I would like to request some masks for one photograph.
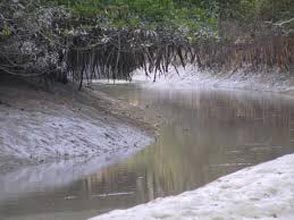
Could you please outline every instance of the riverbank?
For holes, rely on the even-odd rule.
[[[200,71],[197,67],[189,65],[185,68],[179,67],[177,72],[174,68],[170,68],[170,71],[164,75],[158,75],[155,82],[153,82],[153,76],[147,77],[145,75],[142,71],[135,72],[133,79],[141,83],[142,87],[157,89],[167,89],[171,88],[174,89],[187,90],[203,88],[226,89],[236,89],[252,91],[269,92],[280,93],[294,96],[294,81],[293,68],[288,72],[282,72],[276,69],[277,70],[254,72],[244,68],[234,72],[222,72]]]
[[[126,210],[118,210],[90,219],[95,220],[117,219],[121,220],[128,219],[137,220],[146,219],[150,220],[161,219],[178,220],[199,219],[203,220],[220,219],[232,220],[247,219],[276,219],[289,220],[294,218],[294,188],[292,187],[294,183],[294,154],[284,156],[275,160],[252,167],[244,169],[230,175],[221,178],[203,187],[177,196],[157,199],[149,203],[145,204]]]
[[[294,184],[294,155],[292,154],[256,166],[244,169],[230,175],[221,178],[201,188],[172,197],[160,198],[146,204],[140,205],[130,209],[122,210],[116,210],[109,213],[90,219],[94,220],[119,219],[149,220],[162,219],[199,219],[203,220],[220,219],[232,219],[236,220],[241,219],[276,219],[289,220],[294,218],[294,193],[292,185]],[[228,74],[207,75],[198,71],[192,67],[189,67],[185,70],[179,68],[179,76],[176,71],[171,71],[168,75],[159,77],[154,84],[152,78],[147,80],[144,74],[140,72],[135,75],[134,80],[138,81],[145,88],[163,90],[191,90],[204,88],[222,90],[242,90],[264,92],[268,92],[276,94],[284,94],[292,96],[293,92],[293,78],[290,74],[286,75],[274,73],[262,73],[254,75],[253,73],[240,72],[232,74]]]
[[[110,160],[138,151],[153,141],[154,128],[152,119],[148,124],[145,119],[137,120],[143,115],[142,110],[136,109],[122,102],[108,98],[104,94],[97,91],[92,92],[85,88],[83,92],[79,92],[70,85],[57,85],[52,88],[50,92],[43,90],[25,82],[7,77],[1,81],[0,90],[0,141],[1,145],[0,154],[0,173],[6,173],[23,166],[44,164],[52,162],[75,159],[81,160],[81,158],[88,160],[94,157],[99,163],[99,158],[107,158]]]

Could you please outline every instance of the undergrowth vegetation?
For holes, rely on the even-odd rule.
[[[154,73],[154,80],[156,75],[167,72],[169,66],[175,67],[189,63],[195,64],[201,69],[209,68],[218,71],[234,71],[245,66],[254,70],[277,67],[283,71],[289,71],[293,65],[294,49],[294,5],[292,0],[214,0],[210,1],[198,0],[100,0],[9,0],[0,3],[0,72],[25,77],[36,77],[51,81],[59,80],[65,83],[69,77],[81,88],[84,80],[101,77],[131,79],[131,73],[138,68],[143,68],[147,74]]]

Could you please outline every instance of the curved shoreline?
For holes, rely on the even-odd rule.
[[[115,220],[143,220],[158,220],[162,219],[169,220],[182,220],[197,219],[201,220],[222,219],[230,220],[249,219],[277,219],[290,220],[294,218],[294,188],[292,187],[294,183],[294,154],[290,154],[274,160],[241,170],[212,182],[201,188],[175,196],[157,199],[146,204],[141,205],[125,210],[116,210],[106,214],[90,219],[91,220],[106,220],[110,219]]]
[[[134,80],[141,82],[146,82],[141,85],[146,88],[155,89],[167,89],[184,90],[212,88],[215,89],[234,89],[248,91],[268,92],[288,95],[293,97],[294,93],[294,80],[293,69],[286,73],[281,73],[276,68],[268,71],[264,70],[257,72],[251,71],[245,68],[234,72],[214,72],[207,70],[200,70],[195,66],[190,65],[185,68],[179,67],[177,71],[171,67],[168,73],[158,76],[156,82],[153,84],[153,78],[146,77],[145,73],[140,70],[134,73]]]
[[[151,121],[135,119],[144,113],[134,108],[125,103],[113,100],[98,92],[86,89],[82,92],[78,92],[73,89],[71,85],[58,85],[53,88],[51,92],[44,91],[22,81],[15,81],[8,79],[0,84],[0,143],[2,147],[0,150],[0,173],[3,174],[25,166],[59,162],[84,158],[86,160],[93,158],[108,158],[108,160],[119,158],[130,154],[136,152],[154,141],[155,128]]]
[[[294,193],[292,185],[294,184],[294,154],[290,154],[271,161],[241,170],[212,182],[201,188],[171,197],[159,198],[146,204],[139,205],[129,209],[123,210],[115,210],[90,219],[91,220],[106,220],[111,219],[128,220],[126,219],[139,220],[143,219],[150,220],[157,220],[161,219],[174,220],[183,220],[198,219],[202,220],[221,219],[229,219],[233,220],[246,219],[262,219],[266,220],[275,219],[289,220],[294,218]],[[197,72],[193,69],[190,69],[186,72],[182,71],[179,76],[175,71],[155,83],[151,82],[146,84],[142,84],[142,86],[150,89],[172,89],[179,90],[209,88],[226,89],[238,89],[250,91],[269,92],[276,94],[280,94],[287,95],[293,98],[293,88],[291,87],[292,77],[287,81],[279,78],[281,76],[273,75],[267,76],[261,74],[252,79],[250,74],[243,73],[218,75],[207,75]],[[138,77],[137,75],[136,80],[146,80],[145,77]]]
[[[288,155],[276,160],[250,168],[242,170],[209,184],[205,187],[173,197],[161,199],[123,211],[115,211],[98,217],[93,219],[107,219],[111,218],[124,219],[120,216],[126,216],[126,219],[159,219],[163,218],[170,219],[189,219],[198,215],[202,219],[220,218],[227,219],[238,219],[245,217],[252,220],[256,216],[262,219],[276,219],[276,218],[288,220],[294,218],[294,207],[288,204],[294,199],[294,194],[289,187],[284,187],[285,191],[280,191],[282,187],[274,188],[278,185],[267,185],[270,183],[286,186],[293,185],[294,176],[291,168],[293,160],[293,155]],[[59,113],[59,110],[70,112],[66,117],[74,118],[76,123],[80,126],[82,120],[88,122],[94,119],[106,123],[110,122],[111,126],[109,127],[110,131],[123,121],[127,127],[133,127],[135,136],[139,132],[140,140],[150,137],[156,130],[160,117],[155,117],[151,120],[146,117],[142,120],[140,117],[144,116],[145,110],[138,107],[131,107],[126,103],[111,98],[99,91],[94,91],[90,88],[86,88],[81,92],[77,94],[72,93],[69,86],[64,87],[56,87],[54,93],[49,95],[43,91],[36,90],[32,90],[36,94],[29,94],[32,96],[27,106],[22,102],[18,103],[19,99],[14,97],[16,92],[24,99],[28,94],[23,95],[17,91],[9,90],[9,95],[7,99],[0,98],[1,102],[0,108],[6,109],[11,108],[20,115],[26,116],[36,110],[42,114],[34,114],[28,116],[39,117],[46,120],[43,116]],[[57,160],[71,163],[75,166],[75,159],[80,160],[79,155],[64,155]],[[117,157],[124,156],[125,149],[123,146],[120,151],[110,152],[109,157],[113,156]],[[255,208],[254,216],[246,216],[247,211],[244,215],[242,204],[247,206],[248,210]],[[235,203],[230,203],[230,207],[226,209],[222,212],[228,201],[221,198],[234,198]],[[9,190],[13,190],[13,183],[5,184],[5,189],[9,195]],[[51,168],[58,170],[65,168],[64,164],[60,163],[60,167],[58,163]],[[254,207],[262,205],[266,199],[267,203],[263,210]],[[52,161],[48,160],[41,161],[37,160],[31,164],[39,164]],[[23,175],[18,175],[16,171],[15,176],[20,176],[19,181],[26,178],[27,174]],[[247,187],[252,179],[259,184]],[[133,126],[139,126],[142,130],[147,130],[147,134],[142,131],[136,130]],[[143,145],[136,148],[130,149],[129,153],[139,150]],[[275,206],[277,201],[281,202],[277,209],[268,209]],[[228,182],[232,185],[236,184],[233,190],[226,186]],[[197,204],[200,196],[206,203]],[[256,172],[261,167],[265,168],[264,173]],[[265,195],[258,195],[259,190],[265,190]],[[19,166],[22,166],[31,163],[22,161]],[[36,97],[43,97],[40,102],[36,102]],[[85,131],[93,125],[86,124]],[[47,169],[41,174],[46,178]],[[91,158],[88,157],[90,166],[86,167],[92,167]],[[267,200],[268,196],[263,196],[270,194],[271,202]],[[50,106],[52,111],[50,111],[43,106]],[[279,179],[282,174],[286,182]],[[0,97],[3,92],[2,87],[0,87]],[[16,119],[12,125],[17,125],[18,121]],[[89,173],[91,169],[82,171],[82,172]],[[287,197],[287,201],[283,200],[285,195],[291,197]],[[239,195],[244,195],[243,199],[239,199]],[[3,118],[2,122],[11,118]],[[257,198],[250,196],[258,194]],[[220,209],[211,212],[216,207]],[[97,163],[104,163],[100,159]],[[238,178],[245,181],[238,182]],[[238,202],[240,206],[233,206]],[[218,201],[214,200],[216,194]],[[254,173],[256,178],[251,178]],[[241,191],[236,190],[241,186]],[[252,191],[252,189],[258,189],[258,191]],[[286,203],[287,209],[283,209]],[[41,106],[33,104],[38,104],[45,105]],[[267,175],[272,172],[274,175]],[[10,179],[8,176],[3,179]],[[258,179],[261,175],[264,178]],[[177,209],[179,206],[184,209]],[[58,119],[56,123],[61,122]],[[53,161],[57,158],[51,158]],[[261,210],[264,216],[261,216]],[[94,129],[90,129],[87,133]],[[70,159],[74,159],[72,163]],[[226,187],[222,187],[225,183]]]

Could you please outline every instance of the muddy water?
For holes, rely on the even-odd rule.
[[[166,123],[161,129],[158,141],[129,159],[106,166],[93,171],[94,163],[90,161],[82,162],[75,168],[67,170],[67,164],[53,164],[50,168],[46,165],[35,168],[24,168],[12,175],[3,177],[0,186],[11,190],[0,190],[0,219],[19,220],[52,220],[76,220],[85,219],[111,210],[131,207],[137,204],[144,203],[161,196],[173,195],[199,187],[217,178],[247,166],[272,159],[285,154],[294,152],[294,106],[293,102],[283,97],[270,94],[262,94],[233,91],[206,90],[196,91],[160,91],[141,89],[131,85],[119,85],[115,86],[98,86],[99,88],[113,96],[130,102],[143,108],[150,108],[160,112]],[[13,181],[14,176],[26,176],[17,181]]]

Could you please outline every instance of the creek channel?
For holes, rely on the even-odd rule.
[[[67,175],[54,169],[54,175],[50,175],[48,167],[40,167],[33,170],[29,170],[27,178],[30,182],[38,181],[38,185],[27,189],[23,181],[14,184],[15,194],[4,198],[0,196],[0,219],[15,220],[60,220],[77,220],[86,219],[116,209],[123,209],[147,202],[156,198],[179,194],[184,191],[196,189],[220,177],[246,167],[270,160],[286,154],[294,152],[294,100],[280,95],[232,90],[231,91],[211,89],[185,90],[163,90],[142,88],[139,84],[127,84],[110,85],[102,84],[93,85],[95,89],[101,90],[109,95],[146,109],[151,109],[161,114],[165,122],[161,127],[159,136],[157,141],[135,155],[99,169],[86,176],[81,175],[78,168]],[[27,172],[23,170],[19,174]],[[69,177],[74,176],[78,178]]]

